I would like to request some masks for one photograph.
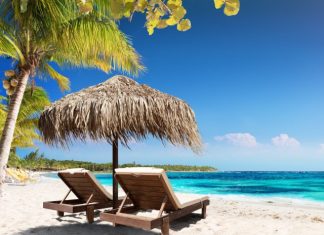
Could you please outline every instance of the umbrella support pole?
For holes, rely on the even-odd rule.
[[[116,140],[114,140],[112,146],[112,153],[113,157],[112,164],[112,170],[113,188],[113,207],[115,210],[118,206],[118,183],[115,177],[115,169],[118,168],[118,139]]]

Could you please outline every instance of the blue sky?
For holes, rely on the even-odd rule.
[[[152,139],[139,143],[132,144],[131,150],[121,149],[121,162],[156,163],[166,163],[212,165],[222,170],[324,170],[324,32],[322,24],[324,17],[322,13],[324,2],[319,0],[304,1],[298,0],[271,0],[253,1],[241,0],[241,10],[238,16],[226,17],[221,12],[214,9],[212,0],[195,1],[185,0],[185,5],[192,23],[192,30],[183,33],[171,28],[156,31],[153,36],[148,36],[144,27],[144,17],[136,14],[131,23],[123,20],[120,24],[121,29],[130,36],[137,51],[142,55],[144,64],[149,69],[136,80],[141,83],[145,83],[164,92],[180,97],[189,103],[195,111],[200,131],[206,148],[201,156],[196,156],[187,149],[165,146]],[[69,151],[49,147],[39,142],[40,151],[44,151],[49,158],[89,160],[100,162],[111,161],[111,147],[104,142],[87,144],[76,142]],[[94,70],[86,70],[64,69],[63,73],[71,78],[73,92],[105,80],[116,73],[107,74]],[[63,96],[54,81],[37,81],[37,85],[44,86],[53,101]],[[7,69],[11,63],[0,58],[0,71]],[[23,155],[30,150],[20,150]]]

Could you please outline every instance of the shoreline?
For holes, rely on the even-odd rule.
[[[259,196],[255,195],[235,194],[226,194],[208,193],[210,194],[194,193],[186,192],[175,190],[175,192],[181,194],[185,194],[199,196],[206,195],[212,198],[217,199],[230,200],[234,200],[242,202],[254,202],[256,203],[261,202],[270,204],[275,203],[281,204],[283,203],[288,205],[293,204],[299,205],[304,204],[312,206],[316,206],[323,207],[324,210],[324,199],[323,201],[305,198],[295,198],[291,197],[275,196]],[[60,179],[58,178],[51,177],[45,176],[40,173],[40,180],[45,182],[48,180],[60,181]],[[112,185],[103,184],[104,187],[110,190],[112,189]]]

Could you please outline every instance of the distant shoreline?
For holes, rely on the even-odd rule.
[[[60,161],[51,159],[45,159],[43,166],[35,164],[34,165],[30,164],[28,165],[27,163],[21,166],[15,165],[13,164],[9,166],[13,168],[27,169],[25,170],[35,171],[50,172],[70,169],[77,168],[81,168],[89,170],[96,173],[112,173],[112,163],[96,163],[79,161],[67,160]],[[120,168],[133,167],[151,167],[164,169],[167,172],[215,172],[219,170],[215,167],[209,166],[185,165],[171,164],[146,164],[127,163],[118,165]]]
[[[166,170],[166,172],[175,173],[212,173],[219,172],[218,170],[212,171],[173,171],[175,170],[171,171]],[[93,173],[96,174],[110,174],[113,172],[111,171],[93,171],[89,170]],[[48,173],[56,173],[60,171],[61,170],[54,170],[50,171],[34,171],[41,174]]]

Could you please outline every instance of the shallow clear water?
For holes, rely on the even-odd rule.
[[[319,201],[324,201],[324,172],[210,172],[168,172],[168,176],[175,191],[182,192],[202,194],[236,195],[263,197],[282,197],[298,199],[307,199]],[[96,174],[96,176],[101,183],[105,185],[112,185],[112,179],[111,174]],[[47,175],[51,177],[56,177],[53,175]]]

